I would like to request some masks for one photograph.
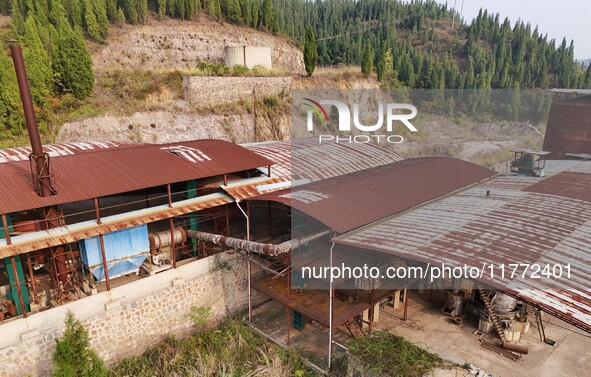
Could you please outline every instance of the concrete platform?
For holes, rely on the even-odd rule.
[[[379,322],[374,324],[375,328],[388,331],[393,334],[405,337],[417,345],[439,355],[443,358],[459,364],[469,363],[496,377],[525,376],[560,377],[589,375],[591,368],[591,335],[548,315],[543,317],[547,337],[557,341],[553,347],[540,341],[534,318],[530,317],[531,331],[522,337],[520,344],[529,346],[529,354],[523,356],[522,360],[514,361],[482,347],[478,336],[472,333],[477,327],[477,319],[468,313],[464,317],[463,323],[460,327],[439,311],[443,304],[434,293],[433,303],[427,302],[428,295],[420,295],[415,291],[410,291],[410,298],[407,321],[401,321],[402,310],[386,306],[380,312]],[[463,369],[436,370],[433,376],[468,376],[474,375]],[[495,333],[484,336],[487,340],[496,341]]]

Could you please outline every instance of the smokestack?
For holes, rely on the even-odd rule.
[[[56,191],[52,183],[49,166],[49,156],[43,150],[39,130],[36,119],[34,109],[21,48],[16,40],[9,40],[11,54],[14,65],[21,99],[23,106],[27,129],[32,148],[32,153],[30,157],[35,189],[40,196],[44,197],[54,195]]]

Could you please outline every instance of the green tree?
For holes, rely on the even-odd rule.
[[[368,78],[370,75],[373,69],[373,65],[374,57],[370,42],[366,40],[362,64],[361,68],[363,75],[363,77]]]
[[[162,18],[166,15],[167,5],[167,0],[158,0],[157,4],[158,6],[158,14],[160,18]]]
[[[12,13],[12,21],[11,25],[13,30],[20,35],[24,34],[25,30],[25,22],[20,4],[18,0],[12,0],[12,7],[11,5]]]
[[[52,375],[56,377],[102,377],[108,375],[108,371],[103,362],[94,350],[90,348],[90,342],[87,330],[83,326],[74,316],[72,312],[68,311],[65,321],[65,330],[63,336],[56,341],[56,348],[53,356],[54,370]]]
[[[92,68],[92,61],[90,55],[86,49],[81,29],[70,29],[64,28],[60,33],[55,48],[53,59],[53,67],[56,78],[57,85],[61,92],[69,92],[79,99],[84,99],[91,93],[94,83],[94,74]]]
[[[37,31],[37,27],[32,15],[29,15],[25,23],[25,39],[27,48],[23,55],[27,70],[28,79],[30,84],[32,97],[35,103],[39,105],[43,104],[48,96],[52,94],[53,82],[53,75],[50,60],[45,50],[42,42]]]
[[[227,17],[229,22],[236,24],[240,23],[242,20],[242,12],[240,6],[240,4],[238,0],[228,0],[227,5],[228,9],[227,10]]]
[[[117,20],[118,7],[117,6],[117,0],[106,0],[106,8],[107,16],[109,21],[114,22]]]
[[[275,17],[275,13],[273,5],[271,0],[263,0],[262,12],[261,21],[261,26],[263,26],[270,30],[271,29],[274,22]]]
[[[316,39],[314,31],[310,25],[306,31],[305,37],[304,52],[304,60],[306,72],[308,77],[311,77],[315,69],[317,63],[318,57]]]
[[[96,14],[95,9],[95,3],[94,5],[95,0],[85,0],[85,7],[84,15],[86,30],[89,37],[94,40],[98,42],[103,42],[104,40],[102,36],[98,20]]]
[[[136,5],[137,21],[142,24],[145,23],[147,14],[147,0],[136,0]]]
[[[124,0],[125,12],[127,20],[132,24],[137,24],[138,22],[138,14],[137,9],[138,7],[137,2],[138,0]]]
[[[125,14],[122,8],[120,7],[119,6],[117,13],[117,15],[115,23],[120,27],[124,25],[126,19],[125,18]]]

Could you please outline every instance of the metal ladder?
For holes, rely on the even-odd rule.
[[[487,312],[494,326],[497,333],[501,339],[502,343],[507,342],[506,336],[500,321],[497,316],[494,312],[489,297],[482,288],[478,288],[479,293],[484,303]]]

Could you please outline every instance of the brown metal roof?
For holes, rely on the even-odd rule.
[[[252,198],[249,200],[268,200],[282,203],[290,206],[321,222],[339,233],[343,233],[421,204],[484,180],[495,175],[495,172],[471,163],[456,159],[439,157],[410,159],[316,182]]]
[[[290,180],[296,180],[305,179],[311,181],[316,181],[350,173],[402,160],[401,156],[390,150],[372,143],[362,144],[354,144],[329,142],[319,143],[315,137],[290,141],[277,141],[242,145],[246,148],[275,162],[272,171],[273,176]]]
[[[552,158],[562,158],[566,153],[583,154],[587,154],[591,153],[591,96],[585,96],[568,101],[553,103],[550,110],[543,147],[544,150],[552,152]]]
[[[543,180],[527,188],[526,191],[560,196],[568,198],[583,200],[591,202],[591,174],[572,172],[564,172]]]
[[[546,169],[550,176],[544,179],[520,176],[499,176],[473,187],[403,214],[391,217],[366,227],[337,237],[334,241],[343,245],[382,252],[433,265],[443,263],[450,267],[466,265],[480,269],[484,264],[535,263],[544,266],[548,263],[565,265],[570,264],[572,271],[571,279],[520,279],[500,278],[497,273],[495,280],[482,279],[537,305],[587,331],[591,331],[591,298],[589,282],[591,267],[591,201],[589,197],[589,174],[571,173],[567,171],[591,171],[591,162],[546,161]]]
[[[233,143],[217,140],[198,140],[161,145],[142,145],[100,150],[94,152],[52,158],[51,162],[58,193],[50,197],[41,198],[33,191],[29,162],[25,161],[0,163],[0,213],[8,213],[105,196],[173,183],[253,169],[274,164],[270,160]]]

